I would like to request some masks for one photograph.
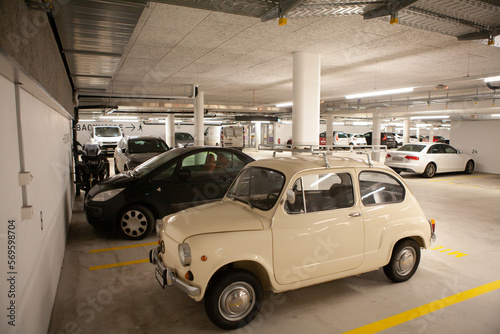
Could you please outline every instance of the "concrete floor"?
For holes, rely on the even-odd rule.
[[[247,327],[234,331],[238,333],[345,333],[373,333],[385,328],[384,333],[496,333],[500,333],[500,175],[476,173],[468,175],[458,173],[440,174],[432,179],[425,179],[415,175],[402,173],[404,178],[428,217],[436,220],[437,240],[430,249],[422,251],[420,266],[414,277],[405,283],[395,284],[388,281],[382,270],[280,294],[266,293],[264,305],[259,317]],[[212,324],[205,314],[203,304],[194,301],[172,286],[163,291],[155,280],[153,266],[147,262],[148,253],[157,239],[155,234],[139,242],[133,242],[97,233],[86,221],[82,202],[77,202],[74,209],[59,286],[48,333],[221,333],[220,329]],[[111,268],[97,267],[116,263],[128,264]],[[260,159],[269,153],[248,153]],[[372,323],[374,327],[361,328]]]

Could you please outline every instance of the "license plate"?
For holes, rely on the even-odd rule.
[[[162,274],[156,267],[155,269],[155,275],[156,279],[162,288],[165,288],[165,281],[166,283],[165,276],[166,272],[165,270]]]
[[[403,161],[404,158],[402,157],[393,157],[392,160],[395,161]]]

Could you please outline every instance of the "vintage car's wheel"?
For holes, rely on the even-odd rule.
[[[474,166],[474,162],[473,160],[469,160],[466,165],[464,173],[465,172],[467,174],[472,174],[474,170],[475,164]]]
[[[431,162],[426,167],[423,174],[422,175],[427,178],[431,178],[436,174],[436,170],[437,168],[435,164]]]
[[[153,228],[155,221],[154,215],[152,214],[150,210],[143,206],[139,205],[134,205],[125,209],[120,216],[118,224],[118,230],[122,236],[128,239],[137,240],[143,239],[148,236],[151,232]]]
[[[386,276],[394,282],[402,282],[406,281],[412,277],[416,271],[418,267],[420,259],[420,248],[416,241],[408,239],[397,244],[394,249],[392,255],[390,262],[383,269]]]
[[[229,330],[243,327],[252,321],[259,312],[263,295],[262,285],[255,275],[245,270],[235,269],[220,273],[213,277],[208,286],[204,302],[207,315],[214,324],[223,329]]]

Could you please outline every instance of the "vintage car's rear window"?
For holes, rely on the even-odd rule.
[[[390,175],[382,172],[368,171],[364,171],[359,174],[359,180],[362,203],[366,206],[371,205],[376,205],[394,203],[402,202],[405,197],[405,188],[397,179]]]

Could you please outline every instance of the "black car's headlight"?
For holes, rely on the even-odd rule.
[[[126,188],[116,188],[118,189],[114,189],[106,191],[101,192],[95,195],[92,199],[92,201],[103,202],[108,200],[112,198],[118,194]]]

